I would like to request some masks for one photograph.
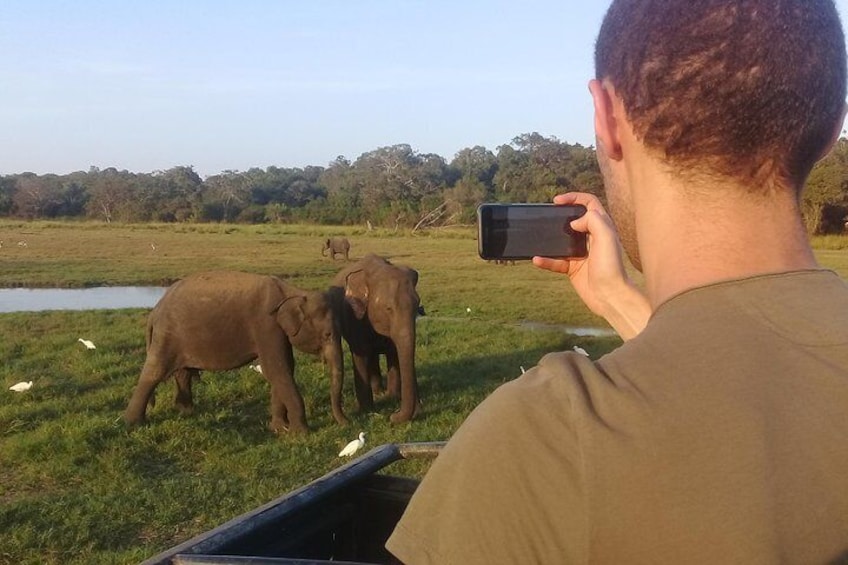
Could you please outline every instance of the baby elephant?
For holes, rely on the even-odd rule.
[[[173,375],[177,384],[176,405],[188,413],[192,408],[191,381],[201,370],[218,371],[235,369],[258,359],[262,373],[271,385],[271,430],[276,431],[308,432],[303,400],[294,379],[293,346],[304,352],[321,355],[331,370],[331,401],[334,417],[341,424],[348,423],[341,409],[341,393],[343,373],[342,349],[337,317],[325,293],[301,290],[275,277],[231,271],[217,271],[191,275],[171,286],[149,315],[147,326],[147,356],[140,377],[124,414],[125,421],[131,425],[143,423],[147,406],[158,383]]]
[[[325,239],[322,249],[322,256],[325,256],[325,251],[330,250],[330,256],[335,260],[337,254],[342,254],[346,260],[349,260],[350,241],[346,238],[340,237],[333,237]]]

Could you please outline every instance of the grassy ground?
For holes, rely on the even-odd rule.
[[[337,427],[329,413],[329,382],[316,358],[297,354],[297,379],[303,393],[312,433],[304,437],[276,436],[268,432],[268,384],[249,368],[223,373],[206,373],[195,388],[196,411],[192,416],[180,416],[170,400],[175,385],[164,382],[147,426],[130,432],[119,419],[143,364],[146,309],[0,314],[0,563],[134,563],[279,496],[339,466],[338,450],[361,430],[368,433],[369,448],[383,443],[447,439],[470,411],[496,386],[517,376],[547,352],[580,345],[596,356],[616,347],[617,338],[576,337],[559,329],[529,329],[522,321],[601,327],[604,323],[587,312],[560,278],[527,265],[497,266],[478,259],[473,231],[461,230],[416,234],[298,226],[127,225],[0,222],[0,287],[163,284],[198,270],[225,268],[282,275],[303,288],[324,288],[343,263],[319,256],[324,236],[344,234],[352,240],[352,256],[375,252],[420,271],[419,291],[428,315],[419,320],[417,363],[423,405],[420,417],[410,424],[390,426],[387,418],[396,405],[387,399],[377,402],[378,414],[353,414],[350,428]],[[388,472],[420,476],[426,466],[404,462]],[[10,384],[33,379],[33,389],[20,395],[7,390]],[[349,414],[354,401],[348,359],[345,398]],[[89,352],[76,340],[81,336],[95,341],[97,349]]]
[[[223,373],[206,373],[195,388],[196,413],[181,417],[169,401],[175,385],[164,382],[147,426],[130,432],[119,420],[144,360],[144,327],[147,309],[0,314],[0,563],[134,563],[279,496],[339,466],[338,450],[361,430],[367,432],[370,447],[384,443],[447,439],[470,411],[496,386],[517,376],[547,352],[580,345],[596,357],[617,346],[617,338],[575,337],[553,325],[604,326],[603,322],[587,312],[561,278],[523,264],[505,267],[487,264],[476,257],[474,234],[468,229],[417,234],[296,226],[122,225],[0,222],[0,286],[79,286],[165,283],[198,270],[225,268],[282,275],[305,288],[324,288],[343,263],[319,256],[323,236],[345,234],[351,239],[353,257],[372,251],[420,270],[419,290],[428,315],[419,320],[417,365],[423,405],[420,417],[412,423],[390,427],[387,415],[396,407],[392,401],[378,401],[378,414],[350,414],[353,424],[344,430],[330,416],[328,379],[317,359],[297,354],[297,380],[303,392],[312,433],[301,438],[268,433],[268,385],[249,368]],[[822,240],[818,258],[826,265],[848,276],[847,238]],[[404,463],[387,471],[418,476],[426,469],[420,464]],[[34,380],[33,390],[18,395],[6,389],[20,380]],[[349,413],[354,399],[348,363],[345,398]],[[95,341],[97,349],[89,352],[76,339],[81,336]]]

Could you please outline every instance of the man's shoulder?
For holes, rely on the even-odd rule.
[[[528,429],[547,430],[571,427],[575,415],[574,404],[580,402],[586,388],[585,381],[593,379],[592,375],[598,371],[593,362],[585,356],[574,352],[557,352],[545,355],[538,364],[515,378],[501,385],[483,400],[468,416],[452,441],[467,435],[482,436],[498,436],[505,439],[515,435],[520,442],[523,434],[515,432]]]
[[[572,402],[584,387],[584,381],[601,376],[597,364],[585,355],[569,351],[547,353],[541,358],[538,364],[519,377],[501,386],[492,396],[499,402],[509,405],[520,404],[528,402],[537,403],[555,403],[560,405],[564,402]]]

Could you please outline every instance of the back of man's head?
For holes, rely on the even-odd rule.
[[[822,155],[840,125],[845,99],[846,77],[845,40],[833,0],[614,0],[605,18],[596,43],[595,61],[597,78],[611,81],[620,97],[637,137],[679,171],[690,170],[702,175],[730,178],[755,190],[779,184],[800,188],[816,160]]]

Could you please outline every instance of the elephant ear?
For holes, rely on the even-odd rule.
[[[299,332],[306,318],[303,306],[307,297],[300,295],[295,295],[284,299],[278,305],[275,310],[277,321],[284,331],[289,336],[296,336]]]
[[[345,280],[345,299],[353,311],[356,319],[362,319],[366,313],[369,293],[366,274],[364,270],[357,270],[348,274]]]
[[[414,288],[415,287],[416,287],[419,279],[419,275],[417,271],[415,269],[407,268],[406,269],[408,278],[409,278]]]

